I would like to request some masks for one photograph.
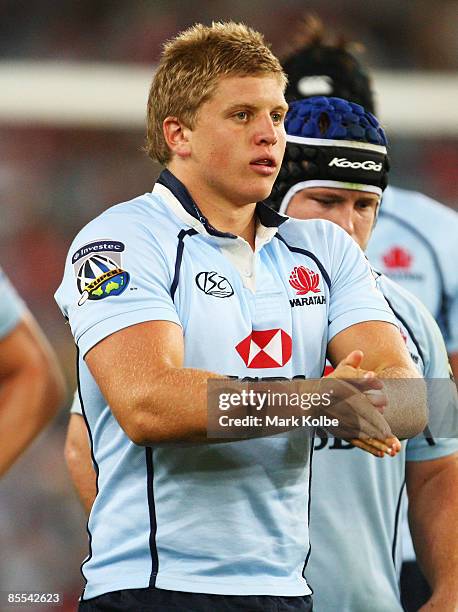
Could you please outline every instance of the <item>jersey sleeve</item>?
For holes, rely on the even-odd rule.
[[[329,324],[328,341],[341,331],[354,324],[366,321],[383,321],[398,325],[395,317],[383,296],[377,287],[368,262],[358,245],[338,226],[333,227],[334,234],[332,242],[332,272],[330,292]]]
[[[26,310],[26,306],[13,287],[7,278],[4,272],[0,269],[0,292],[1,296],[0,303],[0,340],[7,336],[17,325],[24,314]]]
[[[83,229],[72,244],[66,263],[63,280],[55,295],[56,300],[62,312],[69,322],[73,335],[83,357],[89,350],[106,337],[122,329],[145,321],[162,320],[180,323],[170,292],[173,272],[169,265],[165,254],[153,233],[133,215],[109,212],[100,216]]]
[[[423,305],[418,302],[416,312],[422,322],[425,371],[424,376],[427,384],[428,396],[429,424],[426,431],[407,441],[406,461],[417,461],[432,460],[458,452],[458,399],[456,385],[450,376],[451,372],[448,361],[447,352],[441,333],[434,319]]]

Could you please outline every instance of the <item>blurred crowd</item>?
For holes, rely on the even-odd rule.
[[[432,3],[427,0],[412,0],[405,2],[386,0],[382,3],[369,3],[364,0],[349,0],[343,4],[332,0],[283,0],[279,3],[268,0],[212,0],[189,0],[185,9],[181,0],[96,0],[64,0],[58,3],[51,0],[30,0],[25,14],[23,3],[12,0],[4,0],[0,5],[0,56],[12,58],[21,58],[140,62],[149,64],[157,58],[162,44],[166,39],[197,21],[225,20],[232,19],[246,22],[264,33],[277,53],[282,52],[291,33],[304,11],[317,10],[328,25],[342,31],[352,39],[358,40],[367,46],[369,60],[380,68],[416,68],[442,70],[458,68],[456,0],[442,0]]]
[[[457,0],[399,2],[391,0],[376,4],[355,0],[341,4],[335,0],[270,2],[266,0],[224,0],[188,2],[184,11],[182,3],[175,0],[134,1],[110,0],[51,1],[33,0],[25,4],[12,0],[0,2],[0,56],[5,59],[41,59],[137,62],[153,66],[166,39],[193,22],[232,19],[241,20],[264,32],[277,54],[287,51],[286,40],[305,9],[316,9],[329,26],[366,46],[365,61],[374,69],[458,70],[458,22],[451,17],[458,9]],[[66,373],[70,393],[75,383],[75,353],[71,335],[52,297],[62,277],[64,259],[74,235],[88,221],[109,206],[151,189],[159,170],[142,151],[144,135],[140,131],[85,129],[25,128],[0,124],[0,206],[0,263],[27,302],[58,353]],[[70,602],[75,600],[83,584],[78,568],[87,550],[85,519],[71,488],[62,457],[67,414],[64,407],[56,421],[0,483],[0,591],[32,589],[65,591]],[[453,207],[458,207],[458,185],[452,179],[458,160],[457,139],[401,139],[390,133],[393,155],[393,180],[397,185],[419,190]]]

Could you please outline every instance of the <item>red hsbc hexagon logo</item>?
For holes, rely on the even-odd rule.
[[[258,369],[265,368],[276,368],[284,366],[290,359],[292,354],[292,340],[291,336],[281,329],[276,329],[253,331],[235,347],[241,357],[248,368]]]

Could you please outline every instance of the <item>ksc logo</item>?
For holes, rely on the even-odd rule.
[[[107,297],[119,295],[126,289],[130,278],[128,273],[120,268],[117,263],[107,256],[103,255],[93,255],[85,260],[79,269],[77,275],[77,286],[81,296],[77,304],[82,305],[88,300],[99,300]]]
[[[219,298],[227,298],[234,295],[234,291],[228,279],[220,275],[214,271],[208,272],[200,272],[195,279],[198,288],[206,294]]]

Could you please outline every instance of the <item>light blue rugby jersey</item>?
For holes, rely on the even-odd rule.
[[[87,583],[83,598],[91,598],[109,591],[153,585],[161,589],[222,594],[304,595],[310,592],[303,574],[308,552],[308,504],[310,440],[300,431],[268,438],[217,444],[173,444],[143,448],[131,442],[117,423],[82,358],[99,341],[122,328],[148,320],[167,320],[182,326],[185,346],[184,365],[239,377],[320,377],[324,369],[327,342],[342,330],[364,320],[396,321],[376,286],[360,248],[337,225],[324,221],[297,221],[288,219],[259,204],[255,254],[243,239],[214,230],[202,216],[183,185],[169,171],[164,171],[152,192],[107,210],[83,229],[72,244],[66,265],[64,279],[55,296],[64,314],[68,318],[79,349],[79,380],[84,415],[89,427],[98,478],[98,493],[89,519],[90,553],[82,568]]]
[[[458,352],[458,240],[458,213],[422,194],[389,186],[384,193],[379,218],[367,250],[367,256],[373,265],[414,294],[423,302],[439,324],[449,353]]]
[[[9,281],[2,269],[0,267],[0,339],[5,337],[16,327],[26,310],[25,305]]]
[[[307,579],[314,592],[314,611],[325,612],[337,610],[341,612],[387,612],[402,611],[398,585],[401,566],[401,547],[400,536],[402,508],[405,502],[405,461],[432,460],[458,451],[458,439],[428,439],[422,434],[402,444],[402,450],[396,458],[376,458],[353,447],[348,443],[340,440],[316,438],[312,466],[310,537],[311,553],[306,572]],[[401,331],[414,363],[425,378],[449,380],[450,371],[445,346],[438,327],[431,315],[414,296],[385,276],[379,275],[376,282],[397,316]],[[450,393],[449,402],[456,402],[452,385],[443,385]]]

